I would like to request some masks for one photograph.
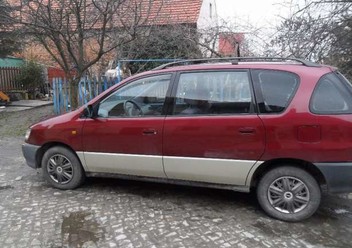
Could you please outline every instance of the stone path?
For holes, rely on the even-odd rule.
[[[27,166],[21,154],[20,146],[23,141],[19,138],[0,138],[0,248],[23,247],[53,247],[203,247],[352,247],[350,235],[352,231],[352,201],[346,196],[326,196],[317,214],[307,221],[293,224],[276,221],[266,216],[259,207],[254,197],[248,194],[243,194],[227,191],[118,180],[114,179],[89,179],[83,187],[72,191],[62,191],[49,187],[35,171]]]

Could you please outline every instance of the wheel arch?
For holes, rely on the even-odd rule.
[[[250,180],[250,189],[252,190],[257,187],[258,182],[263,175],[267,172],[275,168],[283,166],[291,166],[303,169],[313,176],[322,189],[326,189],[327,182],[324,176],[320,170],[312,163],[303,160],[290,158],[282,158],[278,159],[275,159],[267,161],[263,163],[257,168],[255,170]]]
[[[58,146],[64,147],[70,150],[77,157],[81,164],[82,166],[82,163],[80,159],[74,149],[68,145],[64,143],[60,142],[48,142],[41,146],[41,147],[38,151],[36,155],[36,160],[37,168],[41,168],[41,165],[42,159],[46,151],[53,147]]]

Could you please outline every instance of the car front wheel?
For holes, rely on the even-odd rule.
[[[58,146],[49,149],[45,152],[42,161],[42,169],[43,175],[47,182],[51,184],[53,187],[61,189],[73,189],[79,186],[83,183],[85,178],[85,174],[80,162],[76,155],[70,150],[64,147]]]
[[[321,191],[317,182],[309,173],[302,169],[290,166],[284,166],[282,167],[278,167],[267,172],[260,180],[257,189],[257,195],[258,201],[263,210],[270,216],[283,221],[294,222],[301,221],[308,218],[315,213],[319,206],[321,197]]]

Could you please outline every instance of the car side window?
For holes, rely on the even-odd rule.
[[[317,114],[337,114],[352,113],[352,94],[351,87],[342,81],[333,73],[329,73],[321,78],[317,84],[312,96],[310,103],[310,112]]]
[[[263,98],[258,100],[259,109],[260,113],[279,113],[285,110],[293,97],[296,90],[297,90],[299,83],[299,77],[295,74],[289,72],[270,70],[253,70],[252,73],[253,80],[255,84],[257,89],[261,94]]]
[[[252,97],[249,77],[247,71],[223,71],[221,72],[198,72],[182,73],[180,76],[177,88],[176,97],[173,111],[173,115],[208,115],[231,114],[244,114],[252,112]]]
[[[167,73],[167,75],[154,76],[136,80],[120,88],[101,102],[100,103],[98,111],[98,116],[103,118],[116,117],[125,117],[148,116],[159,116],[161,115],[168,88],[170,83],[171,75]]]

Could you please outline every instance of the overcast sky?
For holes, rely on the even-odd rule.
[[[235,23],[249,23],[255,26],[259,27],[263,27],[273,26],[278,23],[280,19],[279,16],[287,16],[288,9],[283,7],[281,3],[284,1],[272,0],[216,0],[217,8],[218,13],[219,17],[229,20]]]
[[[270,41],[277,31],[277,28],[282,20],[280,17],[288,17],[289,13],[289,8],[284,6],[282,2],[289,2],[289,0],[220,0],[216,0],[217,10],[220,19],[223,19],[227,21],[227,26],[236,32],[242,32],[246,33],[247,40],[250,41],[252,52],[260,54],[266,49]]]

